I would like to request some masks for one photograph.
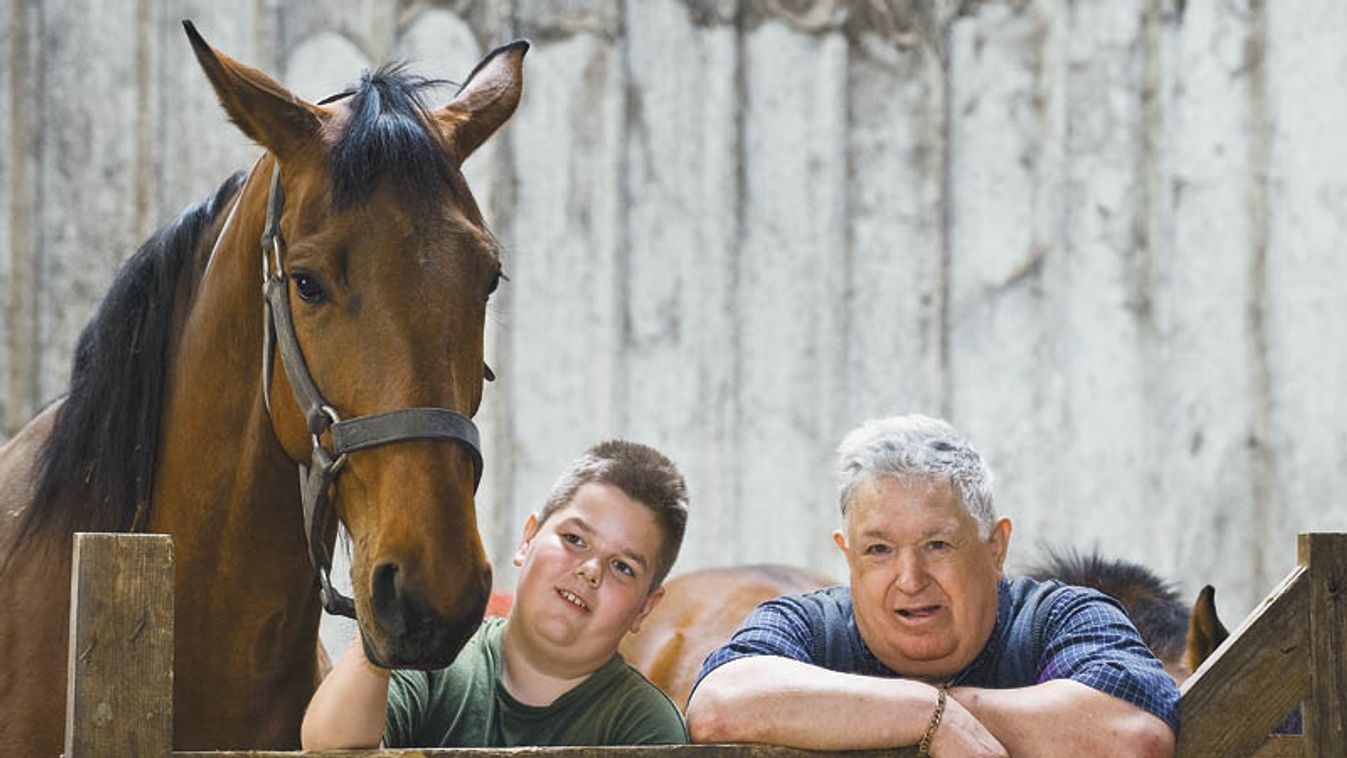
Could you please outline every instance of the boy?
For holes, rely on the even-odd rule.
[[[374,747],[382,740],[389,747],[488,747],[686,743],[686,727],[671,700],[617,656],[617,646],[628,631],[634,631],[663,596],[662,583],[677,555],[686,525],[686,485],[671,460],[648,446],[617,440],[597,444],[569,466],[551,491],[541,512],[528,516],[514,563],[519,569],[514,606],[508,619],[488,618],[450,666],[436,671],[389,671],[370,664],[356,639],[312,698],[301,728],[305,750]]]

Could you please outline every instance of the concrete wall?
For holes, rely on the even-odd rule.
[[[1228,622],[1241,618],[1293,564],[1296,531],[1347,529],[1340,487],[1347,476],[1347,256],[1334,251],[1347,234],[1347,48],[1347,5],[1338,0],[1019,0],[1013,1],[545,0],[181,3],[13,0],[0,29],[0,421],[11,434],[42,404],[63,392],[72,344],[118,264],[142,238],[259,152],[225,122],[177,24],[191,17],[211,42],[316,100],[389,57],[413,58],[424,73],[461,78],[485,49],[517,36],[531,37],[524,102],[515,120],[466,170],[507,253],[511,281],[496,298],[488,336],[489,360],[499,375],[480,415],[488,459],[480,506],[483,534],[506,586],[518,530],[564,462],[601,437],[621,435],[661,446],[685,468],[695,501],[681,569],[740,562],[791,561],[843,575],[828,535],[836,521],[829,460],[836,441],[865,417],[916,410],[947,416],[983,450],[999,477],[999,506],[1017,522],[1011,565],[1023,565],[1046,542],[1140,560],[1180,582],[1186,596],[1213,582]]]

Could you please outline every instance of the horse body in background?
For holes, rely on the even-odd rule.
[[[127,263],[80,339],[68,396],[49,407],[0,450],[0,663],[0,755],[56,755],[62,748],[72,532],[146,530],[173,534],[175,545],[175,746],[180,749],[297,746],[302,712],[316,684],[320,593],[309,551],[330,552],[338,522],[302,505],[294,466],[346,448],[337,440],[340,417],[395,419],[390,425],[360,427],[377,440],[317,469],[320,498],[352,533],[354,602],[366,651],[377,662],[410,668],[447,665],[480,622],[492,579],[475,521],[474,491],[481,464],[469,418],[482,400],[484,309],[501,273],[498,252],[458,166],[512,115],[520,97],[523,42],[489,54],[447,106],[431,113],[419,104],[424,83],[391,68],[366,76],[356,90],[328,104],[307,104],[261,73],[216,52],[187,25],[197,57],[231,120],[268,151],[248,175],[231,178],[208,200],[159,232]],[[285,313],[264,322],[263,281],[269,277],[270,314]],[[443,432],[447,417],[456,419],[458,437]]]
[[[1042,564],[1030,569],[1025,575],[1038,580],[1054,579],[1069,584],[1094,588],[1118,600],[1140,633],[1143,640],[1178,684],[1182,684],[1197,668],[1229,635],[1216,613],[1213,587],[1205,585],[1191,609],[1181,601],[1174,586],[1145,567],[1128,561],[1107,559],[1095,553],[1082,554],[1071,550],[1062,551],[1049,549]]]
[[[705,657],[727,641],[757,604],[784,594],[798,594],[838,584],[826,576],[790,566],[772,564],[706,569],[681,575],[665,583],[665,597],[644,620],[639,631],[628,635],[619,649],[624,658],[669,695],[680,709],[685,709],[692,685]],[[1172,586],[1141,565],[1109,560],[1090,554],[1050,552],[1045,563],[1027,574],[1037,579],[1053,579],[1096,589],[1120,600],[1146,643],[1180,685],[1228,635],[1216,616],[1213,588],[1205,586],[1191,612],[1180,602]]]
[[[665,583],[665,596],[642,622],[640,630],[625,637],[619,650],[624,659],[667,693],[681,711],[685,708],[692,685],[703,661],[714,649],[727,641],[752,609],[763,601],[785,594],[797,594],[836,584],[829,577],[797,567],[775,564],[705,569],[684,574]]]

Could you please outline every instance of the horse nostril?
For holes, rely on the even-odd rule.
[[[371,578],[371,598],[375,616],[387,632],[395,636],[403,634],[405,630],[405,620],[400,599],[399,569],[397,564],[392,562],[384,562],[375,566]]]

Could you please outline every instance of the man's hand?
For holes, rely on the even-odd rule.
[[[1018,758],[1050,758],[1085,756],[1092,758],[1171,758],[1175,748],[1175,735],[1164,721],[1127,702],[1072,680],[1057,679],[1022,688],[1001,690],[961,687],[950,690],[950,707],[956,700]]]
[[[1009,753],[984,725],[980,722],[962,705],[952,697],[947,700],[945,711],[930,746],[930,755],[934,758],[1008,758]]]
[[[694,692],[687,709],[688,725],[694,742],[758,742],[823,751],[878,749],[915,745],[922,736],[936,705],[936,688],[912,679],[877,677],[835,672],[783,657],[755,656],[731,661],[709,673]],[[951,694],[930,754],[948,756],[1007,756],[999,742]]]

